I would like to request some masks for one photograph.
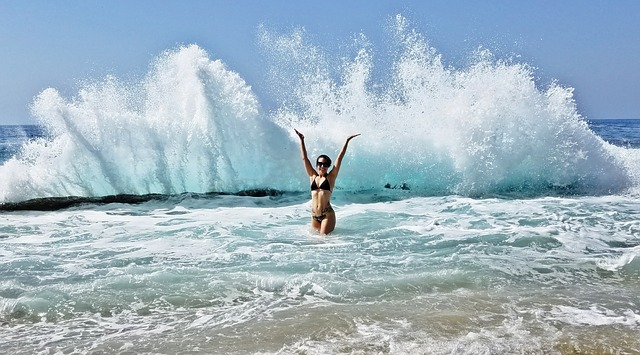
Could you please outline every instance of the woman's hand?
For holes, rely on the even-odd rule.
[[[304,140],[304,135],[300,132],[298,130],[294,129],[294,130],[298,136],[299,136],[300,140]]]
[[[355,134],[350,136],[346,139],[346,142],[348,142],[352,139],[362,134]]]

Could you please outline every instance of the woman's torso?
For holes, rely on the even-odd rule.
[[[317,175],[310,178],[311,183],[312,211],[314,215],[321,215],[323,210],[326,210],[327,206],[329,206],[332,192],[332,183],[331,179],[327,176],[322,177]]]

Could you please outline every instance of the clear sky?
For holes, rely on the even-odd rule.
[[[34,96],[47,87],[56,88],[66,96],[73,96],[79,81],[89,78],[99,79],[109,74],[122,78],[144,74],[152,60],[163,51],[184,44],[196,43],[210,54],[212,59],[220,59],[252,85],[262,77],[261,54],[257,41],[259,25],[285,33],[302,26],[319,45],[338,45],[349,40],[353,34],[364,33],[372,42],[382,41],[385,24],[390,17],[401,13],[443,56],[444,61],[454,65],[479,46],[489,48],[497,57],[518,55],[520,60],[534,66],[541,86],[556,78],[560,85],[574,87],[579,111],[587,118],[640,118],[640,1],[632,0],[609,1],[603,0],[492,0],[417,0],[413,1],[389,0],[280,0],[107,0],[0,0],[0,124],[34,123],[28,108]]]

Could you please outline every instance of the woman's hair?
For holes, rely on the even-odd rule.
[[[332,161],[331,160],[328,156],[323,154],[323,155],[318,156],[318,158],[316,159],[316,163],[317,165],[317,161],[321,158],[324,158],[326,162],[328,162],[331,166]]]

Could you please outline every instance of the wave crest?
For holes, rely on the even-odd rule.
[[[401,16],[395,16],[391,22],[391,39],[382,60],[375,59],[380,52],[361,34],[355,37],[347,55],[329,52],[308,42],[304,29],[294,31],[289,35],[275,35],[262,27],[260,39],[267,58],[268,90],[278,101],[278,109],[264,114],[254,92],[237,73],[229,70],[220,60],[212,60],[197,44],[166,51],[155,60],[145,78],[137,82],[124,82],[112,77],[83,84],[75,97],[66,100],[56,89],[46,89],[34,99],[32,110],[48,136],[26,143],[19,154],[0,166],[0,203],[69,196],[96,197],[103,196],[223,192],[230,193],[254,189],[275,189],[281,191],[303,191],[308,184],[298,157],[297,139],[291,128],[304,132],[311,157],[323,153],[334,157],[348,134],[363,134],[351,143],[336,188],[350,191],[380,189],[386,186],[400,186],[418,194],[456,194],[475,196],[515,192],[529,196],[560,192],[586,194],[618,193],[637,184],[637,155],[615,149],[592,132],[577,111],[572,89],[553,83],[542,89],[535,82],[533,69],[529,65],[494,58],[489,50],[481,48],[471,55],[467,67],[446,66],[437,50]]]

